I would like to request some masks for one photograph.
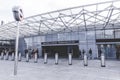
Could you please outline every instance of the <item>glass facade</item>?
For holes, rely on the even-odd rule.
[[[78,40],[79,42],[79,50],[81,50],[82,52],[83,48],[86,52],[87,53],[88,53],[90,48],[92,49],[93,54],[93,58],[97,58],[99,54],[98,55],[98,50],[99,48],[97,44],[96,39],[109,39],[120,38],[120,36],[118,34],[120,33],[117,29],[117,31],[113,30],[99,30],[95,31],[88,31],[84,32],[86,31],[78,32],[80,31],[69,32],[65,32],[53,34],[49,34],[42,36],[36,36],[25,38],[24,38],[26,46],[26,48],[38,48],[39,50],[39,54],[42,55],[42,44],[40,43],[44,42],[48,42],[61,41],[67,41]],[[110,57],[111,56],[115,57],[116,56],[111,53],[109,52],[112,52],[107,49],[110,49],[106,47],[107,43],[106,44],[105,46],[106,56]],[[112,44],[111,43],[110,50],[115,53],[115,46]],[[99,43],[102,44],[104,43]]]
[[[110,54],[106,56],[108,56],[113,55],[108,50],[109,48],[107,48],[106,45],[112,45],[110,48],[110,50],[116,51],[116,46],[113,46],[120,43],[120,24],[119,26],[120,20],[120,11],[119,7],[120,1],[116,0],[118,1],[113,1],[105,2],[94,4],[87,5],[75,7],[59,10],[45,13],[29,17],[24,19],[20,24],[20,35],[19,37],[21,38],[19,46],[22,51],[26,48],[37,48],[39,49],[39,53],[41,56],[42,50],[42,42],[46,42],[71,41],[77,40],[79,42],[77,45],[78,48],[79,46],[79,50],[85,50],[87,54],[89,52],[87,51],[91,48],[93,52],[93,57],[95,58],[99,56],[98,51],[99,47],[97,46],[104,44],[104,50]],[[0,32],[0,40],[15,40],[16,36],[16,32],[17,28],[16,26],[16,22],[11,22],[4,25],[1,25]],[[118,48],[117,50],[119,50],[119,45]],[[98,40],[99,42],[96,41]]]

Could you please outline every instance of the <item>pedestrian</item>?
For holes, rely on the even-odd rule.
[[[79,58],[82,58],[81,51],[80,49],[79,52]]]
[[[25,58],[27,53],[28,55],[28,49],[26,49],[24,50],[25,54]]]
[[[83,56],[85,52],[84,48],[82,52],[83,54]]]
[[[35,54],[37,54],[37,59],[39,57],[38,52],[38,48],[37,48],[33,50],[33,54],[35,58]]]
[[[30,60],[32,57],[32,51],[30,47],[28,51],[29,55]]]
[[[82,53],[82,59],[84,57],[85,51],[83,48]]]
[[[90,59],[92,59],[92,51],[90,47],[89,51]]]
[[[100,59],[102,51],[100,50],[102,49],[98,49],[98,59]]]

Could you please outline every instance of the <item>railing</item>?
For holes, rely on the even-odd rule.
[[[120,35],[119,34],[111,35],[106,35],[100,34],[96,34],[96,39],[113,39],[120,38]]]

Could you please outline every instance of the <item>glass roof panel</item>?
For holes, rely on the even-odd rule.
[[[118,0],[114,1],[112,1],[99,3],[87,5],[74,7],[65,9],[59,10],[54,11],[45,13],[32,16],[29,17],[24,19],[21,23],[20,21],[20,35],[21,37],[26,36],[36,35],[40,33],[41,34],[45,35],[46,34],[63,31],[63,30],[70,31],[79,27],[79,30],[85,30],[85,26],[90,29],[91,28],[93,28],[93,24],[96,28],[97,29],[101,29],[109,27],[114,24],[114,26],[118,27],[118,23],[120,23],[120,1]],[[11,39],[15,38],[16,35],[15,35],[17,27],[16,26],[16,22],[11,22],[4,25],[0,26],[0,39]]]

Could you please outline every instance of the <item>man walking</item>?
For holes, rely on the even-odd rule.
[[[90,59],[92,59],[92,51],[90,47],[89,52]]]

